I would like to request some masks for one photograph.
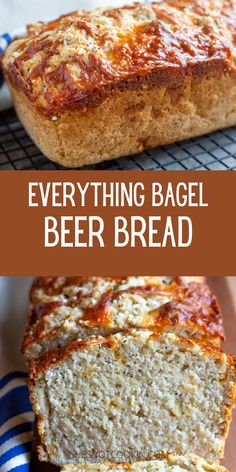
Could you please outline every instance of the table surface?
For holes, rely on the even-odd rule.
[[[210,277],[208,280],[210,286],[218,298],[223,310],[224,316],[224,322],[226,334],[226,341],[223,347],[225,351],[235,355],[236,351],[236,277]],[[235,409],[229,435],[227,440],[225,454],[225,458],[222,464],[226,466],[230,472],[236,472],[236,409]],[[35,452],[33,452],[32,456],[30,472],[55,472],[60,470],[56,467],[46,463],[39,463]]]
[[[218,277],[213,277],[208,281],[211,287],[217,296],[222,307],[224,315],[224,324],[226,335],[226,341],[223,346],[223,349],[230,354],[236,354],[236,277],[226,277],[222,278]],[[221,463],[228,468],[230,472],[236,472],[236,408],[233,414],[233,418],[230,429],[230,432],[227,440],[225,452],[225,460]]]

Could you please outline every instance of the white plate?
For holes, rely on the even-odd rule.
[[[32,277],[0,277],[0,357],[1,361],[0,368],[0,376],[9,371],[10,370],[25,370],[25,369],[22,357],[20,353],[20,348],[24,326],[25,325],[28,313],[28,294],[30,286],[32,282]]]

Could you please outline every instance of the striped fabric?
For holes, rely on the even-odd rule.
[[[33,431],[33,420],[34,418],[29,398],[26,373],[16,371],[8,374],[0,379],[0,472],[29,472],[30,451]]]
[[[11,43],[12,39],[10,35],[11,34],[6,33],[2,35],[0,35],[0,56],[2,55],[4,51],[10,43]],[[0,69],[0,88],[3,83],[3,76]]]
[[[7,46],[11,43],[12,39],[10,35],[11,34],[6,33],[0,36],[0,56],[3,53]]]

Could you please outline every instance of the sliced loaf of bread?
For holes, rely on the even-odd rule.
[[[236,376],[234,359],[224,353],[215,346],[198,341],[181,338],[172,333],[157,334],[147,330],[129,330],[109,337],[96,337],[72,343],[65,348],[48,353],[40,359],[32,361],[30,373],[30,394],[33,407],[38,419],[38,427],[41,443],[39,450],[41,460],[46,460],[60,466],[70,463],[99,463],[112,458],[113,462],[129,462],[131,453],[137,458],[150,457],[157,451],[172,451],[178,454],[185,454],[190,451],[208,460],[218,461],[223,457],[225,441],[228,431],[235,395]]]
[[[199,277],[190,277],[148,276],[146,277],[53,277],[41,277],[34,281],[30,297],[30,318],[26,331],[22,348],[27,364],[32,358],[36,358],[52,349],[64,347],[71,341],[79,338],[86,339],[92,335],[110,335],[128,328],[148,328],[158,332],[174,332],[183,337],[199,338],[212,343],[219,344],[224,337],[221,310],[215,297]]]
[[[156,457],[149,460],[139,461],[130,463],[84,464],[78,465],[69,464],[64,467],[61,472],[112,472],[116,471],[125,472],[129,471],[130,472],[227,472],[226,468],[210,461],[206,461],[198,456],[191,454],[181,456],[161,452],[156,455]]]

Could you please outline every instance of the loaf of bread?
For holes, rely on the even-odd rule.
[[[72,13],[47,24],[38,23],[30,27],[25,38],[15,41],[8,49],[3,60],[4,73],[10,87],[17,112],[29,134],[45,155],[64,166],[80,166],[139,152],[145,149],[200,135],[219,128],[236,124],[236,78],[235,55],[235,30],[236,4],[235,0],[189,0],[181,1],[163,0],[153,3],[140,3],[120,8],[96,9],[90,12],[80,11]]]
[[[41,444],[39,448],[40,459],[48,461],[60,466],[70,463],[103,463],[112,456],[112,462],[128,462],[132,454],[137,459],[151,456],[158,451],[170,451],[182,455],[190,451],[208,460],[217,461],[223,457],[225,440],[228,432],[235,395],[236,376],[234,359],[224,353],[217,347],[194,340],[180,338],[172,333],[157,334],[147,330],[130,330],[108,337],[96,337],[72,343],[63,349],[52,351],[39,359],[32,361],[29,380],[31,401],[38,421],[38,428]]]
[[[198,456],[190,454],[184,456],[180,456],[173,454],[159,452],[156,458],[130,463],[123,463],[117,464],[117,463],[76,465],[70,464],[66,465],[62,470],[62,472],[106,472],[119,471],[124,472],[128,470],[130,472],[228,472],[225,468],[214,463],[206,461]]]
[[[174,277],[162,276],[137,277],[105,277],[41,277],[35,280],[30,294],[30,314],[22,348],[27,363],[33,358],[40,356],[45,352],[58,347],[65,347],[69,342],[78,338],[85,339],[92,335],[109,335],[127,328],[149,328],[157,332],[172,331],[183,337],[196,337],[219,345],[224,336],[221,311],[218,302],[207,286],[199,282],[200,278],[189,277]]]

